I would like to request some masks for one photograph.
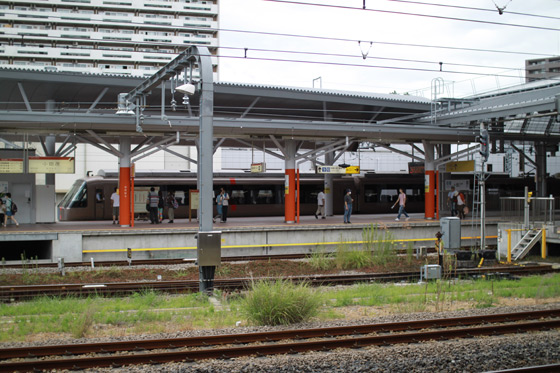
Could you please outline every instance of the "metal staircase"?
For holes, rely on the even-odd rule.
[[[542,237],[542,229],[531,229],[526,233],[512,250],[511,255],[513,260],[519,260],[525,257],[535,245]]]

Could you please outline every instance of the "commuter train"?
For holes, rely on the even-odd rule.
[[[347,189],[351,189],[354,200],[353,213],[372,214],[391,213],[391,208],[397,197],[399,188],[403,188],[407,195],[407,212],[424,212],[424,175],[368,173],[359,177],[342,176],[334,178],[333,195],[333,210],[335,215],[343,215],[343,197]],[[220,187],[224,187],[230,196],[229,216],[284,216],[284,174],[214,173],[214,195],[219,194]],[[99,175],[76,180],[71,188],[58,205],[58,217],[60,221],[106,220],[112,219],[112,207],[110,197],[118,183],[118,172],[100,171]],[[196,172],[160,171],[158,172],[136,172],[134,186],[134,203],[135,219],[147,214],[145,204],[148,190],[152,187],[161,192],[164,199],[169,192],[174,191],[179,207],[175,211],[175,219],[187,218],[189,214],[189,191],[197,189]],[[503,175],[490,177],[487,183],[487,210],[500,210],[499,199],[493,197],[521,196],[525,185],[534,186],[534,178],[512,179]],[[300,215],[313,215],[317,207],[317,195],[324,187],[324,175],[305,174],[300,177]],[[455,185],[462,185],[468,200],[472,190],[473,179],[471,175],[454,175]],[[441,201],[446,201],[446,196],[440,196]],[[163,214],[167,216],[167,206]],[[196,216],[195,209],[192,216]]]

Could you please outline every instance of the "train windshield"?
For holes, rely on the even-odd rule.
[[[61,201],[59,205],[61,207],[67,208],[78,207],[87,207],[87,186],[85,181],[81,180],[77,180]]]

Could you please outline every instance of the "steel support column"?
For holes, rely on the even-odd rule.
[[[285,222],[291,224],[295,223],[295,207],[296,199],[295,192],[296,194],[295,185],[295,174],[296,162],[295,162],[297,150],[297,141],[293,140],[286,140],[284,148],[285,156],[285,199],[284,203],[285,205]]]
[[[122,227],[129,227],[131,223],[131,202],[133,198],[131,195],[131,139],[126,137],[120,138],[119,151],[123,154],[119,159],[119,198],[120,202],[119,215],[119,222]]]
[[[334,181],[334,174],[324,174],[324,182],[325,204],[325,212],[326,216],[333,216],[334,207],[333,202],[334,184],[333,179]],[[325,165],[333,165],[334,161],[334,153],[331,151],[325,153]]]
[[[435,219],[435,199],[434,195],[435,189],[435,174],[434,149],[434,145],[427,141],[423,141],[424,150],[425,154],[425,219]]]
[[[56,139],[54,135],[48,135],[45,139],[45,146],[46,152],[45,156],[54,156],[56,151],[55,147]],[[45,174],[45,184],[54,186],[55,184],[55,174],[49,173],[51,174]]]
[[[543,142],[535,142],[534,146],[535,150],[536,176],[536,197],[546,197],[547,195],[546,175],[547,171],[546,145],[544,142]]]

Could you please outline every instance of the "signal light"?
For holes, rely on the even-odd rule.
[[[480,135],[478,138],[478,142],[479,140],[480,147],[479,151],[484,160],[484,162],[487,162],[489,157],[490,152],[490,148],[489,145],[490,139],[488,131],[484,129],[480,131]]]

